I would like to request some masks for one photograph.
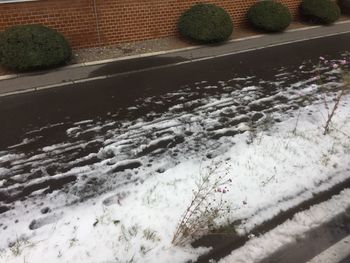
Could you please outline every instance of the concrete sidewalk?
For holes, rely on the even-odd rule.
[[[0,77],[0,96],[6,96],[26,92],[31,92],[51,88],[63,86],[70,84],[85,82],[100,79],[104,79],[118,75],[127,74],[131,72],[146,71],[165,67],[169,67],[217,57],[280,45],[297,42],[334,35],[348,33],[350,32],[350,21],[346,20],[330,26],[317,26],[292,30],[280,34],[258,35],[246,38],[234,40],[221,45],[189,47],[185,49],[134,56],[115,59],[78,64],[53,70],[15,75],[9,75]]]

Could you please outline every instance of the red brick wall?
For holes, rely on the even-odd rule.
[[[201,1],[189,0],[96,0],[97,17],[95,16],[93,0],[40,0],[31,2],[0,4],[0,31],[11,25],[39,23],[52,27],[64,34],[70,42],[73,48],[79,48],[103,45],[108,45],[126,42],[171,36],[176,34],[176,26],[177,20],[181,13],[192,5]],[[224,8],[229,12],[233,19],[235,27],[242,26],[245,24],[245,15],[248,9],[256,0],[213,0],[208,2],[214,3]],[[289,6],[294,16],[301,0],[279,0]],[[98,27],[95,19],[98,18]],[[97,27],[101,35],[98,35]]]
[[[43,0],[41,1],[4,4],[0,4],[0,30],[2,30],[9,26],[19,24],[24,24],[39,23],[47,25],[56,29],[63,33],[69,40],[73,47],[79,47],[92,46],[97,40],[97,38],[92,5],[91,4],[91,0]]]
[[[280,2],[286,5],[290,10],[293,15],[294,19],[298,18],[299,16],[299,7],[302,0],[277,0]]]

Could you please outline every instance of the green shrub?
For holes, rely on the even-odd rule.
[[[307,18],[312,20],[313,22],[325,24],[330,24],[334,22],[339,19],[340,15],[340,9],[336,2],[335,2],[331,0],[303,0],[301,4],[301,8],[302,14],[303,15]]]
[[[292,17],[288,7],[280,3],[273,1],[268,0],[266,1],[261,1],[256,3],[249,9],[247,14],[249,22],[256,28],[271,32],[276,32],[281,31],[288,27],[292,20]]]
[[[223,41],[228,39],[232,33],[233,27],[231,19],[228,13],[223,9],[213,4],[196,4],[189,9],[183,13],[179,20],[178,24],[178,28],[181,35],[200,42],[207,43],[218,42]]]
[[[339,5],[341,9],[341,11],[345,14],[349,14],[350,16],[350,0],[339,0]]]
[[[11,27],[4,31],[0,36],[0,64],[7,68],[22,71],[26,71],[36,69],[43,69],[57,66],[66,62],[71,56],[71,51],[68,43],[61,34],[54,30],[41,25],[20,25]]]

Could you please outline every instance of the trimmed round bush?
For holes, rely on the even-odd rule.
[[[339,0],[339,2],[338,2],[342,12],[345,14],[349,14],[350,16],[350,0]]]
[[[0,64],[7,68],[22,71],[27,71],[37,69],[42,69],[49,68],[63,64],[71,58],[71,51],[68,43],[64,37],[57,31],[42,25],[20,25],[11,27],[0,34]]]
[[[335,2],[331,0],[303,0],[301,4],[301,9],[302,15],[316,23],[329,24],[333,23],[334,22],[339,19],[340,15],[340,9],[336,2]]]
[[[261,1],[256,3],[249,9],[247,14],[249,22],[258,29],[264,30],[270,32],[277,32],[282,31],[288,27],[292,20],[292,17],[288,7],[280,3],[273,1],[268,0],[266,1]]]
[[[204,43],[209,43],[225,41],[231,36],[233,29],[232,21],[228,13],[224,9],[213,4],[196,4],[189,9],[183,13],[179,20],[178,24],[178,28],[181,35],[190,39]]]

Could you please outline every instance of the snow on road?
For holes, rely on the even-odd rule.
[[[176,247],[170,243],[183,213],[190,202],[200,176],[214,166],[220,163],[220,172],[232,180],[229,191],[222,195],[231,212],[215,221],[216,226],[240,220],[236,228],[239,234],[247,233],[255,226],[317,193],[349,178],[350,168],[350,95],[344,97],[334,118],[330,135],[323,135],[326,111],[325,106],[322,102],[322,93],[326,92],[329,106],[339,86],[339,71],[325,69],[327,74],[326,82],[320,86],[313,83],[316,69],[312,67],[300,81],[300,71],[285,76],[282,69],[277,79],[270,81],[256,80],[252,77],[222,81],[213,86],[206,82],[197,83],[191,88],[187,87],[175,94],[167,93],[160,98],[149,98],[142,100],[145,105],[166,105],[169,111],[160,113],[155,110],[133,120],[89,120],[62,127],[66,140],[48,144],[41,141],[41,133],[50,127],[40,129],[16,147],[0,152],[0,224],[1,230],[0,249],[0,262],[40,262],[44,254],[47,262],[183,262],[194,260],[208,249],[204,248]],[[39,145],[36,151],[25,151],[25,145],[33,142]],[[203,94],[203,89],[212,92]]]

